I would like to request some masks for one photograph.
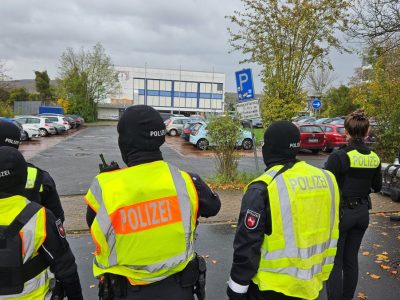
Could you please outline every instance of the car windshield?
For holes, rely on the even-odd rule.
[[[316,126],[301,126],[300,128],[300,132],[307,133],[321,133],[324,131],[320,128],[322,127]]]
[[[341,134],[345,134],[345,128],[343,127],[337,127],[336,131]]]

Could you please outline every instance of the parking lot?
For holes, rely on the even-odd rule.
[[[115,126],[99,126],[83,128],[64,135],[47,137],[25,143],[20,147],[24,154],[29,157],[30,162],[50,172],[56,182],[58,190],[62,197],[63,205],[66,212],[66,227],[69,232],[83,232],[79,229],[87,230],[85,219],[85,204],[82,196],[87,190],[94,176],[98,174],[99,154],[103,153],[107,161],[115,160],[124,167],[117,144],[117,132]],[[390,204],[390,198],[379,196],[374,203],[378,213],[372,217],[371,228],[367,232],[362,251],[368,251],[370,256],[361,256],[359,292],[366,293],[370,299],[380,299],[379,295],[385,291],[386,299],[396,299],[395,295],[399,293],[399,278],[380,267],[375,261],[374,256],[386,251],[392,263],[399,255],[399,241],[397,237],[399,228],[390,223],[385,212],[399,210],[398,203]],[[209,300],[225,299],[225,285],[229,275],[229,270],[232,259],[232,242],[235,231],[235,221],[240,204],[241,191],[227,193],[220,190],[220,195],[223,200],[223,205],[220,214],[219,220],[226,221],[213,224],[203,222],[199,227],[196,248],[199,253],[208,257],[208,283],[207,288]],[[195,148],[178,137],[167,137],[167,141],[161,148],[164,159],[187,171],[197,173],[206,178],[213,174],[215,169],[211,151],[202,151]],[[91,253],[94,249],[89,234],[70,235],[69,240],[78,262],[78,268],[82,283],[85,299],[95,299],[97,292],[96,282],[91,272]],[[239,169],[247,171],[255,171],[253,152],[251,151],[241,151],[242,156],[239,160]],[[327,158],[327,154],[315,154],[303,152],[297,157],[321,168]],[[378,281],[370,278],[369,274],[378,274],[383,279]],[[264,166],[260,158],[260,166],[262,170]],[[323,293],[319,299],[326,299]],[[391,269],[395,270],[395,263]]]

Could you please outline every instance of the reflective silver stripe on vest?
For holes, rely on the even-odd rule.
[[[22,229],[23,233],[23,242],[25,257],[24,255],[23,263],[26,263],[30,259],[31,259],[35,252],[35,246],[36,227],[38,218],[37,215],[40,211],[34,215]],[[31,293],[46,284],[49,278],[49,274],[48,269],[44,272],[39,277],[39,275],[24,283],[24,289],[22,293],[18,294],[16,298],[22,297]],[[28,204],[30,200],[26,200],[26,204]]]
[[[323,171],[328,181],[331,194],[331,199],[332,203],[330,212],[331,220],[330,236],[329,241],[306,248],[298,248],[296,244],[290,199],[289,198],[289,192],[282,174],[281,174],[274,179],[277,185],[284,234],[285,244],[285,249],[282,249],[271,252],[264,251],[263,258],[266,260],[275,260],[281,258],[294,258],[307,259],[315,255],[320,254],[327,249],[336,247],[337,241],[336,239],[331,239],[335,217],[335,191],[333,183],[329,174],[325,171]],[[277,171],[273,170],[266,173],[268,175],[272,177],[276,175]]]
[[[191,227],[191,221],[192,217],[191,208],[191,203],[189,195],[187,189],[185,180],[184,180],[180,171],[177,167],[168,164],[174,183],[177,193],[179,203],[183,226],[184,226],[187,253],[186,257],[188,258],[191,254],[192,248],[191,236],[192,232]]]
[[[321,264],[318,264],[314,265],[309,269],[302,269],[294,267],[274,268],[260,268],[260,270],[269,272],[274,273],[284,274],[292,276],[301,280],[312,280],[315,274],[319,274],[322,272],[323,266],[334,263],[334,256],[330,256],[325,258],[324,259]]]
[[[90,185],[90,190],[92,194],[97,201],[100,207],[103,206],[103,201],[102,190],[100,186],[99,182],[97,178],[95,178],[91,186]]]
[[[145,270],[150,273],[152,273],[162,269],[170,269],[189,259],[189,257],[194,253],[193,244],[191,239],[192,231],[191,219],[192,219],[191,201],[186,186],[186,184],[178,168],[175,167],[168,164],[176,190],[180,208],[182,223],[184,227],[186,246],[186,252],[173,257],[161,262],[155,264],[143,266],[132,266],[125,265],[125,267],[138,270]],[[110,267],[113,266],[118,265],[116,246],[116,235],[103,201],[101,188],[96,178],[90,189],[92,193],[96,198],[100,206],[96,216],[100,228],[105,238],[110,250],[108,261]],[[101,268],[105,269],[106,267],[101,265],[95,260],[96,265]],[[147,279],[152,282],[158,279]]]

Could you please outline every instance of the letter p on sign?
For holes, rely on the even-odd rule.
[[[236,77],[236,83],[238,96],[238,100],[240,101],[253,99],[254,97],[254,90],[251,69],[245,69],[238,71],[235,73]]]

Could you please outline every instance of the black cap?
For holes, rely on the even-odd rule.
[[[20,144],[21,132],[19,128],[13,123],[10,121],[0,120],[0,146],[10,146],[16,148],[17,150]]]
[[[118,123],[117,129],[119,134],[119,138],[118,141],[122,156],[125,162],[127,155],[133,148],[142,151],[158,151],[160,147],[165,141],[166,127],[160,114],[152,107],[145,105],[136,105],[127,108],[122,115]]]
[[[26,184],[27,178],[27,164],[24,158],[20,152],[16,149],[12,147],[6,146],[2,146],[0,149],[0,193],[14,195],[21,194],[24,190]]]
[[[264,144],[262,150],[264,161],[268,166],[268,162],[290,159],[294,159],[299,151],[300,149],[300,133],[298,128],[292,123],[288,121],[276,121],[271,124],[267,129],[264,135]]]

